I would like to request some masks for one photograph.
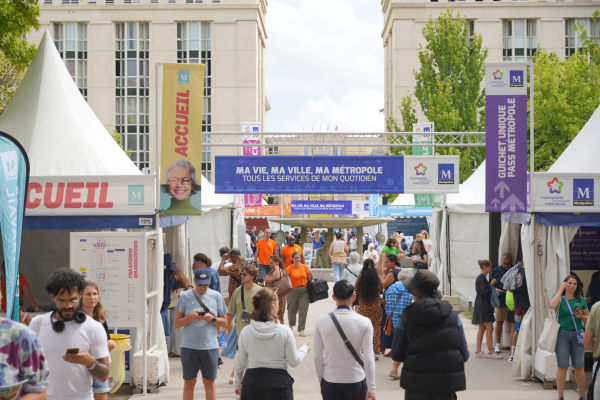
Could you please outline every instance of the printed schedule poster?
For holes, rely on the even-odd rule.
[[[145,311],[144,304],[145,292],[145,271],[146,233],[94,232],[71,233],[70,248],[71,246],[70,268],[81,273],[88,280],[94,282],[98,285],[100,298],[107,313],[106,317],[108,325],[135,326],[142,325]]]

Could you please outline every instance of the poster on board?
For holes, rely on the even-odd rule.
[[[165,63],[163,69],[162,123],[161,130],[161,176],[160,215],[201,215],[202,124],[203,112],[205,65],[197,64]]]

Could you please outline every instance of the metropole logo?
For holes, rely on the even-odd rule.
[[[562,190],[563,182],[559,181],[557,177],[553,177],[555,178],[551,181],[546,184],[549,188],[549,193],[552,194],[560,194]]]
[[[501,80],[503,76],[503,72],[502,72],[499,70],[497,70],[497,71],[493,73],[494,79],[495,80]]]
[[[415,167],[416,174],[417,176],[422,175],[423,177],[426,173],[427,167],[421,163]]]

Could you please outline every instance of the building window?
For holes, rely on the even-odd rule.
[[[85,23],[53,23],[53,29],[54,43],[70,74],[83,96],[87,101],[87,72],[88,46],[87,42],[88,30],[88,25]]]
[[[186,3],[190,3],[201,4],[203,3],[203,0],[186,0]]]
[[[140,0],[124,0],[124,4],[140,4]]]
[[[115,24],[116,32],[115,54],[116,98],[115,106],[116,112],[116,129],[121,135],[125,150],[131,150],[131,159],[140,169],[149,167],[149,27],[149,23],[128,22]]]
[[[535,54],[537,46],[536,29],[536,20],[531,20],[514,19],[516,20],[503,20],[503,61],[530,61]]]
[[[278,155],[279,153],[278,145],[273,147],[267,147],[267,155]]]
[[[588,19],[569,19],[565,21],[565,55],[567,59],[578,50],[581,50],[583,44],[580,37],[581,31],[576,29],[578,23],[581,23],[586,31],[589,39],[593,40],[598,44],[599,42],[600,20],[597,20],[595,24],[592,25],[592,20]]]
[[[336,146],[334,146],[333,149],[333,154],[334,156],[341,155],[341,153],[342,152],[338,151],[342,149]]]
[[[62,4],[79,4],[79,0],[62,0]]]
[[[467,21],[468,33],[468,41],[470,44],[473,40],[473,37],[475,33],[475,21],[473,20],[469,20],[471,21]]]
[[[114,0],[105,0],[105,4],[114,4]]]
[[[211,102],[211,24],[206,22],[186,22],[182,23],[177,23],[177,63],[192,63],[196,64],[201,63],[206,66],[202,133],[203,131],[203,143],[208,143],[212,141],[211,133],[211,115],[212,111]],[[207,180],[212,181],[212,157],[211,148],[203,146],[202,155],[202,173]]]

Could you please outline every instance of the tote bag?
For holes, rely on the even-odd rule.
[[[556,310],[557,311],[550,309],[548,318],[545,321],[543,331],[538,342],[538,346],[550,352],[555,352],[556,343],[557,339],[557,335],[560,328],[560,324],[558,322],[558,315],[560,308],[560,300],[559,304]]]
[[[283,297],[292,292],[293,288],[291,280],[289,276],[287,275],[283,276],[283,274],[280,275],[282,275],[280,279],[276,281],[275,282],[275,287],[277,288],[278,294],[279,297]]]

